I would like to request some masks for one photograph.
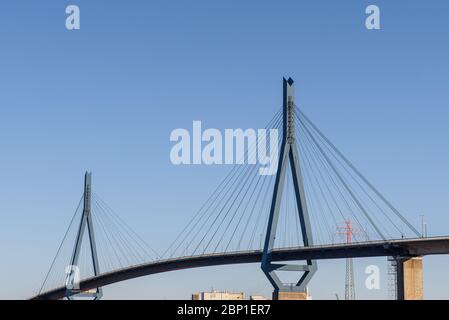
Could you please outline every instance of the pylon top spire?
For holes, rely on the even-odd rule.
[[[283,132],[284,136],[283,136],[287,143],[291,144],[294,140],[295,134],[294,128],[295,120],[295,95],[294,82],[292,78],[287,79],[283,78],[283,103],[284,113]]]

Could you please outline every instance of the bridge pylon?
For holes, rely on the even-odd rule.
[[[278,165],[266,235],[261,266],[263,271],[274,288],[273,299],[303,299],[307,297],[307,285],[313,276],[317,269],[317,264],[315,260],[307,260],[305,265],[281,264],[272,263],[272,252],[274,248],[280,212],[282,195],[285,182],[287,169],[290,167],[293,179],[296,204],[298,211],[304,247],[313,245],[313,239],[311,231],[311,226],[306,201],[302,175],[301,173],[299,153],[295,138],[295,105],[294,82],[290,77],[287,81],[284,77],[283,82],[283,134],[279,157]],[[296,284],[291,285],[283,283],[276,272],[280,271],[289,271],[302,273],[302,275]]]
[[[98,276],[100,274],[100,270],[95,239],[91,207],[92,199],[92,176],[91,172],[85,172],[83,204],[83,210],[78,230],[74,248],[71,260],[71,264],[67,267],[66,274],[66,298],[71,299],[74,297],[90,297],[96,300],[100,299],[102,296],[102,287],[93,290],[85,291],[78,287],[79,276],[78,261],[81,249],[84,233],[87,227],[88,234],[90,253],[92,260],[94,276]]]

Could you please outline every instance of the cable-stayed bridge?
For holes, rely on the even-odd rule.
[[[102,298],[102,287],[110,284],[152,274],[185,269],[229,264],[258,263],[274,288],[274,299],[301,297],[318,269],[317,260],[387,256],[397,260],[397,298],[402,299],[422,299],[422,255],[449,254],[449,237],[425,238],[406,218],[343,154],[295,104],[293,79],[283,80],[283,106],[266,125],[265,129],[276,129],[279,133],[276,153],[278,161],[276,175],[261,175],[257,165],[236,165],[212,193],[206,201],[164,251],[159,253],[150,246],[92,190],[91,173],[86,173],[83,195],[38,294],[33,298],[40,299],[54,299],[84,297]],[[352,243],[346,243],[336,236],[337,226],[349,221],[358,228]],[[270,144],[261,145],[247,138],[248,149],[242,157],[247,160],[261,152],[270,153]]]

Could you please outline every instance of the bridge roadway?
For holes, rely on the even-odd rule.
[[[361,242],[349,244],[336,244],[305,247],[295,247],[276,249],[272,252],[274,261],[288,261],[314,259],[318,260],[325,259],[341,259],[351,257],[355,258],[389,256],[403,256],[407,257],[443,254],[449,254],[449,237],[433,237],[429,238],[423,238],[377,241]],[[256,263],[261,261],[262,255],[262,250],[255,250],[199,255],[195,256],[174,258],[135,265],[112,271],[93,277],[85,279],[80,282],[80,289],[83,291],[139,277],[160,273],[185,269],[222,265],[250,263]],[[32,299],[63,299],[66,292],[65,287],[61,287],[35,295]]]

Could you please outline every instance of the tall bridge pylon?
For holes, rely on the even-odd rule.
[[[281,201],[288,167],[290,167],[292,175],[294,187],[295,201],[298,211],[304,247],[313,245],[313,240],[310,221],[307,207],[303,182],[300,165],[300,157],[297,146],[295,136],[295,102],[294,82],[290,77],[287,81],[284,77],[283,82],[283,134],[276,177],[268,222],[261,266],[263,271],[274,288],[274,298],[279,298],[279,294],[285,292],[305,292],[307,285],[317,270],[317,264],[315,260],[307,260],[305,265],[281,264],[276,264],[272,263],[272,253],[275,243],[281,206]],[[284,284],[278,275],[279,271],[303,272],[302,276],[295,285]]]

